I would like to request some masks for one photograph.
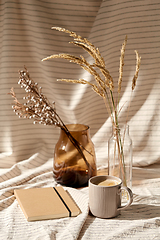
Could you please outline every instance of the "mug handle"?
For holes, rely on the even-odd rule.
[[[130,206],[132,204],[133,200],[133,194],[130,188],[123,186],[122,186],[120,190],[120,193],[123,189],[124,190],[127,192],[129,198],[127,204],[124,206],[118,208],[117,210],[123,210]]]

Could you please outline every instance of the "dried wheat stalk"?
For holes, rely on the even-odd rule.
[[[132,82],[132,90],[134,90],[136,85],[136,83],[138,76],[139,71],[141,62],[141,57],[139,55],[138,51],[135,50],[136,56],[136,69]]]
[[[73,37],[75,41],[69,42],[75,45],[82,48],[86,51],[93,57],[94,63],[90,64],[83,56],[77,57],[66,53],[56,54],[49,56],[41,60],[43,61],[56,58],[61,58],[73,63],[77,64],[85,70],[89,72],[95,79],[95,83],[91,83],[84,79],[73,80],[71,79],[57,79],[58,81],[62,81],[82,84],[86,84],[91,86],[93,91],[103,98],[108,112],[111,117],[112,124],[117,125],[118,123],[118,119],[116,107],[116,102],[113,95],[113,91],[114,87],[113,80],[109,72],[106,68],[104,60],[100,53],[99,49],[94,46],[90,41],[85,38],[83,38],[79,35],[72,31],[68,30],[64,28],[57,27],[53,27],[52,29],[66,33]],[[127,42],[127,35],[122,46],[120,60],[119,74],[118,87],[118,93],[120,94],[121,90],[121,86],[123,73],[124,59],[125,50]],[[135,74],[132,81],[132,91],[135,87],[136,81],[138,77],[141,59],[137,51],[135,51],[137,60],[136,65],[136,69]],[[98,71],[98,69],[101,73],[101,76]]]
[[[113,80],[109,72],[106,68],[104,60],[100,53],[99,49],[95,47],[92,43],[85,38],[83,38],[79,35],[74,32],[58,27],[53,27],[52,29],[66,33],[73,37],[75,41],[69,42],[83,49],[88,52],[95,62],[91,64],[82,56],[78,57],[68,54],[64,53],[52,55],[41,60],[43,61],[48,60],[54,58],[62,58],[79,65],[81,67],[85,70],[89,72],[95,79],[95,83],[90,83],[89,81],[82,79],[77,80],[65,79],[58,79],[58,81],[62,81],[83,84],[87,84],[91,86],[93,91],[95,91],[98,95],[102,97],[106,106],[108,112],[111,118],[112,124],[115,129],[119,129],[118,112],[119,100],[117,106],[113,95],[113,91],[114,87]],[[126,36],[123,44],[121,49],[120,62],[119,72],[118,87],[118,96],[120,95],[123,72],[125,50],[127,42],[127,36]],[[125,179],[125,168],[123,151],[123,147],[120,134],[118,130],[116,130],[117,143],[120,159],[119,158],[121,168]],[[140,67],[141,58],[136,50],[136,70],[132,82],[132,90],[134,90],[138,76]],[[97,72],[100,71],[101,75]]]
[[[123,73],[124,59],[125,50],[127,42],[127,36],[126,36],[123,44],[121,50],[120,65],[119,69],[119,73],[118,88],[118,93],[122,92],[121,91],[121,86]]]

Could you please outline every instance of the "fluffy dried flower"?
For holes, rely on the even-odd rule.
[[[23,97],[23,100],[28,100],[24,103],[20,103],[17,98],[13,88],[11,89],[10,93],[14,99],[15,104],[12,107],[18,116],[21,117],[29,119],[34,119],[34,124],[39,123],[39,124],[50,125],[54,125],[59,127],[63,127],[63,123],[61,119],[57,113],[56,112],[55,105],[50,104],[48,100],[42,92],[42,88],[40,86],[38,89],[38,83],[34,83],[34,82],[30,77],[29,73],[26,68],[24,70],[20,71],[19,72],[20,77],[18,82],[25,91],[27,93],[25,97]]]
[[[27,100],[27,102],[23,103],[19,102],[13,89],[14,88],[11,88],[10,93],[14,99],[14,104],[12,108],[15,113],[19,118],[32,119],[34,124],[53,125],[59,127],[64,130],[64,131],[72,143],[77,149],[79,153],[80,153],[86,164],[88,168],[88,171],[91,171],[91,167],[84,154],[83,151],[84,150],[88,152],[71,134],[56,111],[55,107],[55,103],[51,104],[46,97],[42,92],[42,87],[38,87],[38,83],[35,83],[30,77],[28,70],[25,67],[24,70],[20,71],[19,72],[20,77],[18,82],[25,91],[27,95],[23,97],[23,100]]]

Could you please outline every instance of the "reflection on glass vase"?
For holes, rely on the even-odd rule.
[[[92,141],[90,137],[89,126],[81,124],[68,124],[70,125],[65,125],[74,139],[79,148],[71,141],[66,133],[62,128],[60,131],[60,136],[58,141],[55,147],[54,155],[53,174],[56,181],[61,184],[66,186],[73,187],[79,187],[86,186],[90,177],[97,175],[96,160],[94,146]]]
[[[108,174],[114,176],[120,177],[122,180],[123,186],[126,186],[130,188],[132,187],[132,141],[129,135],[129,127],[126,123],[124,126],[116,127],[118,128],[114,127],[113,126],[112,135],[108,142]]]

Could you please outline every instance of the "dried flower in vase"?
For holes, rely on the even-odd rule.
[[[47,57],[41,60],[43,61],[55,58],[60,58],[68,60],[70,62],[77,64],[85,70],[89,72],[95,79],[95,83],[92,83],[84,79],[72,80],[74,79],[57,79],[58,81],[62,81],[75,83],[82,84],[86,84],[91,86],[93,91],[103,98],[108,112],[111,117],[112,123],[117,126],[118,122],[117,123],[118,117],[116,107],[116,102],[113,95],[114,85],[113,79],[106,67],[105,62],[103,58],[100,53],[99,49],[94,46],[90,41],[85,38],[83,38],[79,35],[74,32],[58,27],[53,27],[51,28],[62,32],[67,33],[75,39],[71,43],[75,45],[82,48],[86,51],[93,57],[94,63],[90,63],[82,56],[79,57],[64,53],[56,54]],[[118,93],[120,94],[121,90],[122,76],[123,75],[124,57],[125,49],[127,41],[127,35],[122,46],[121,52],[119,72],[118,87]],[[139,56],[138,51],[135,51],[137,60],[136,65],[136,70],[132,82],[132,90],[134,90],[138,76],[141,61],[141,57]],[[100,75],[98,70],[102,73]]]
[[[43,93],[42,91],[42,87],[38,87],[38,83],[35,83],[30,77],[28,70],[25,68],[24,70],[20,71],[19,72],[20,77],[18,82],[25,91],[27,95],[22,99],[27,101],[24,103],[20,103],[17,98],[13,88],[11,89],[10,93],[14,99],[15,104],[12,106],[14,113],[20,117],[18,118],[22,118],[33,119],[33,124],[53,125],[61,128],[66,134],[72,143],[77,149],[83,158],[88,168],[89,169],[90,169],[90,165],[85,156],[83,152],[83,150],[87,150],[73,137],[60,117],[57,113],[55,107],[55,103],[51,104]]]
[[[27,94],[26,95],[26,96],[22,98],[27,101],[23,104],[19,102],[13,89],[13,87],[10,92],[10,93],[14,99],[15,105],[12,106],[14,112],[21,118],[34,119],[33,123],[35,124],[40,123],[38,124],[50,125],[54,125],[59,127],[63,127],[63,123],[56,111],[55,107],[55,103],[51,104],[42,92],[42,88],[38,87],[38,83],[34,83],[34,81],[30,78],[29,73],[26,68],[24,70],[20,71],[19,70],[20,78],[18,84],[20,84]]]
[[[66,53],[55,54],[47,57],[41,60],[43,61],[51,59],[60,58],[68,60],[70,62],[77,64],[92,75],[95,81],[94,83],[88,81],[84,79],[72,80],[74,79],[58,79],[58,81],[73,82],[71,83],[85,84],[90,85],[93,91],[97,93],[99,96],[103,98],[106,107],[111,119],[114,129],[116,129],[117,143],[119,151],[118,156],[119,154],[119,161],[125,180],[125,168],[123,150],[123,142],[119,133],[119,125],[118,114],[121,109],[119,106],[119,98],[121,91],[121,86],[123,73],[124,59],[125,50],[127,42],[127,36],[126,36],[123,44],[121,49],[120,64],[119,70],[118,89],[118,102],[114,96],[114,84],[113,79],[106,67],[105,62],[103,58],[100,53],[99,49],[94,46],[88,39],[82,37],[71,31],[64,28],[57,27],[53,27],[52,29],[69,34],[75,41],[69,42],[87,51],[89,55],[94,59],[94,63],[90,63],[82,56],[77,57]],[[136,55],[136,68],[135,73],[132,80],[132,91],[134,90],[138,76],[140,67],[141,59],[137,51],[135,51]]]

